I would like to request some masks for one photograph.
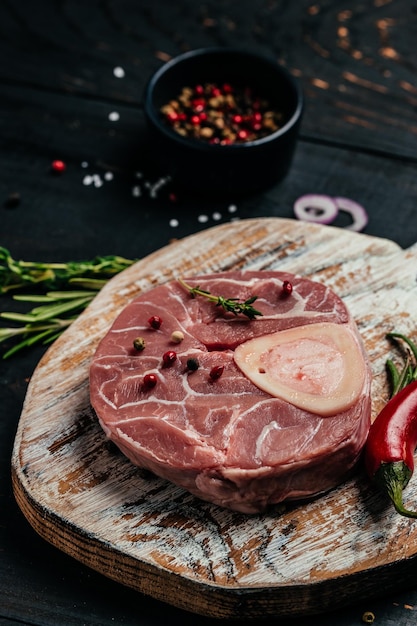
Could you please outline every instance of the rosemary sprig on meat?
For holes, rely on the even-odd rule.
[[[45,345],[51,343],[70,325],[87,306],[110,278],[134,263],[136,261],[117,256],[97,257],[91,260],[65,263],[46,263],[15,260],[6,248],[0,246],[0,294],[8,294],[13,291],[23,291],[28,287],[36,293],[21,293],[12,295],[15,301],[37,304],[28,313],[10,312],[0,312],[0,319],[15,323],[15,326],[0,328],[0,343],[9,340],[15,344],[2,355],[4,359],[23,349],[41,343]]]
[[[179,283],[190,293],[191,297],[201,296],[206,298],[215,304],[215,306],[221,307],[224,311],[232,313],[237,316],[237,315],[241,314],[247,317],[251,320],[255,319],[258,316],[262,316],[263,314],[252,306],[257,299],[258,296],[252,296],[245,300],[240,300],[237,298],[226,298],[222,296],[215,295],[206,290],[201,289],[199,286],[195,287],[190,286],[183,280],[179,278]]]

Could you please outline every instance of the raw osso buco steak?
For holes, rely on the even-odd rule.
[[[358,460],[369,429],[371,372],[357,328],[343,301],[326,285],[287,273],[267,271],[231,271],[184,279],[187,284],[217,295],[244,301],[256,296],[253,306],[262,314],[253,318],[228,312],[205,297],[191,293],[178,281],[169,282],[140,295],[121,312],[99,345],[91,363],[90,378],[91,403],[106,434],[134,464],[176,484],[202,499],[239,512],[256,513],[285,500],[303,499],[328,491],[345,480]]]

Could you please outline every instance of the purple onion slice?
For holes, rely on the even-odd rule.
[[[368,221],[368,216],[363,206],[352,200],[344,197],[335,197],[334,199],[339,209],[350,214],[352,218],[352,224],[346,226],[346,229],[357,231],[361,231],[367,225]]]
[[[294,213],[297,218],[304,221],[317,223],[320,224],[331,224],[337,216],[338,212],[338,207],[334,198],[326,195],[316,194],[306,194],[297,199],[294,205]]]

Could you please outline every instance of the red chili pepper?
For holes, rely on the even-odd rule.
[[[384,492],[388,494],[392,501],[397,512],[408,517],[417,518],[417,512],[406,509],[403,504],[402,492],[407,485],[414,471],[414,461],[413,454],[417,445],[417,380],[413,380],[392,397],[384,407],[371,426],[365,448],[365,466],[368,474]]]

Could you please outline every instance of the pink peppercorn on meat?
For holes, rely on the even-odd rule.
[[[204,297],[193,296],[176,280],[141,295],[124,309],[100,344],[91,364],[90,377],[91,403],[106,434],[132,462],[182,487],[201,499],[244,513],[256,513],[282,501],[307,498],[324,492],[343,482],[355,465],[364,445],[370,425],[370,368],[355,324],[342,300],[325,285],[287,273],[267,271],[233,271],[186,279],[187,284],[226,298],[244,301],[256,296],[256,309],[260,314],[253,319],[231,313]],[[156,329],[148,321],[156,316],[161,322]]]

